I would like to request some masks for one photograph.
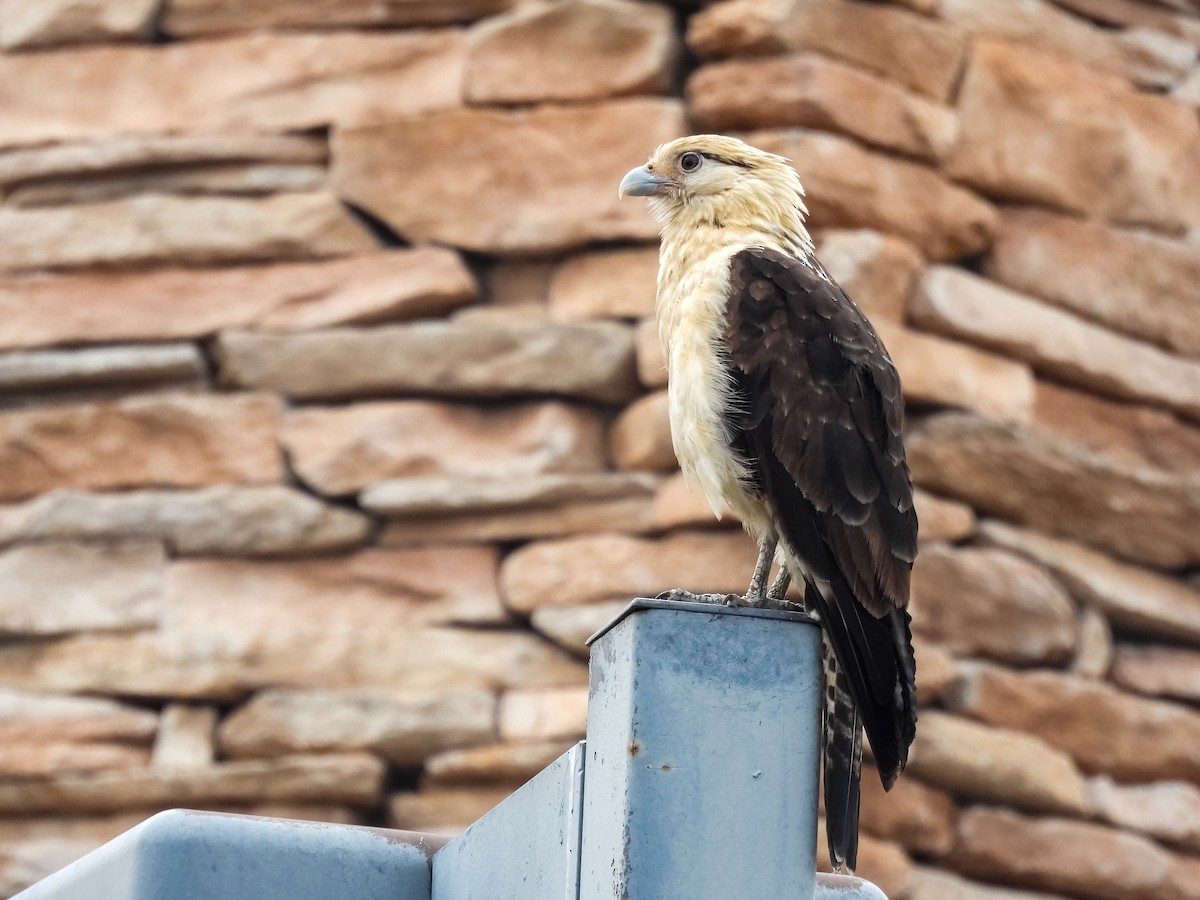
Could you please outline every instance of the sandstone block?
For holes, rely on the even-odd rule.
[[[561,394],[612,403],[625,401],[637,391],[632,331],[616,323],[535,323],[483,324],[425,322],[362,329],[338,329],[290,335],[267,335],[251,332],[223,332],[216,348],[221,382],[229,386],[275,389],[293,397],[308,399],[402,393],[441,394],[492,397],[514,394]]]
[[[1165,900],[1181,900],[1193,896],[1197,867],[1195,861],[1168,853],[1150,840],[1093,824],[1052,818],[1033,818],[1005,810],[981,807],[965,811],[960,819],[959,838],[953,857],[955,867],[971,875],[999,880],[1024,886],[1102,900],[1126,900],[1131,897],[1153,897]]]
[[[194,491],[126,491],[110,494],[94,494],[60,489],[20,504],[0,506],[0,544],[53,539],[115,540],[134,537],[161,541],[173,555],[285,556],[345,549],[365,542],[370,528],[369,520],[356,512],[325,504],[300,491],[279,485],[259,487],[221,486]]]
[[[165,629],[184,632],[225,634],[232,637],[268,633],[277,629],[403,629],[423,625],[460,623],[497,625],[508,621],[497,593],[497,550],[489,546],[434,546],[402,550],[367,549],[346,557],[293,561],[188,560],[171,563],[166,574],[166,603],[162,624]]]
[[[1106,776],[1088,779],[1085,786],[1086,811],[1089,818],[1098,819],[1123,829],[1135,831],[1194,851],[1200,848],[1200,788],[1190,783],[1162,781],[1150,784],[1121,785]]]
[[[1080,814],[1084,805],[1084,782],[1071,758],[1035,737],[1013,731],[990,727],[934,711],[924,711],[912,750],[909,771],[923,781],[966,798],[1000,803],[1034,811]]]
[[[950,707],[995,726],[1025,732],[1072,756],[1085,772],[1108,774],[1123,780],[1140,781],[1172,779],[1200,780],[1200,765],[1192,749],[1200,733],[1200,714],[1183,706],[1136,697],[1095,681],[1051,672],[1012,672],[981,664],[965,665],[962,679],[945,700]]]
[[[873,836],[898,843],[906,849],[928,857],[942,857],[954,846],[956,810],[951,798],[944,793],[930,788],[911,778],[900,778],[890,791],[885,792],[879,779],[868,773],[861,780],[861,828]]]
[[[369,402],[340,408],[311,408],[293,411],[286,417],[280,439],[300,478],[325,494],[342,495],[394,478],[447,476],[497,480],[538,474],[596,472],[605,468],[600,420],[593,412],[559,403],[539,403],[483,409],[421,401]]]
[[[981,541],[1025,555],[1046,567],[1080,602],[1099,610],[1123,632],[1164,637],[1200,645],[1200,593],[1178,580],[1112,560],[1101,554],[1062,540],[990,521],[982,524],[978,530]]]
[[[547,606],[535,609],[530,616],[530,623],[536,632],[566,650],[582,655],[588,652],[587,639],[615,618],[628,603],[626,599],[563,607]]]
[[[563,320],[610,318],[640,318],[654,315],[659,252],[652,248],[588,251],[571,257],[555,270],[548,289],[549,310],[552,318]]]
[[[215,758],[214,736],[217,722],[217,711],[215,707],[174,703],[170,703],[164,708],[153,750],[152,765],[154,769],[181,771],[204,769],[213,765]]]
[[[1200,74],[1194,72],[1186,78],[1171,92],[1171,96],[1175,101],[1194,108],[1200,108]]]
[[[646,205],[619,199],[615,187],[628,169],[658,145],[685,132],[680,105],[672,100],[629,99],[584,108],[545,106],[525,111],[465,110],[432,113],[372,126],[338,130],[334,135],[334,180],[340,196],[379,217],[411,242],[435,241],[487,253],[541,253],[578,246],[594,240],[649,240],[659,231]]]
[[[417,693],[375,689],[302,691],[270,688],[257,694],[220,724],[219,742],[223,754],[233,758],[282,756],[294,753],[335,753],[367,749],[400,766],[419,766],[431,755],[452,748],[495,740],[496,700],[490,692],[475,689]]]
[[[1149,46],[1143,41],[1130,40],[1128,34],[1103,30],[1042,0],[1003,0],[984,4],[974,3],[969,0],[943,0],[938,9],[939,17],[957,25],[976,39],[1003,40],[1061,58],[1067,58],[1130,80],[1139,86],[1162,88],[1169,87],[1187,72],[1195,56],[1195,48],[1191,47],[1191,53],[1179,53],[1189,44],[1160,33],[1160,39]]]
[[[505,692],[501,697],[497,716],[499,735],[505,742],[530,742],[565,739],[576,740],[583,738],[586,728],[588,694],[586,690],[574,688],[539,690],[513,690]]]
[[[352,123],[459,105],[465,44],[461,30],[406,33],[256,34],[209,41],[169,43],[151,47],[101,47],[30,54],[9,54],[0,60],[0,106],[7,111],[0,127],[0,147],[129,134],[238,131],[297,131],[339,123]]]
[[[655,477],[638,473],[585,473],[581,474],[539,474],[499,480],[469,480],[458,478],[410,478],[384,482],[370,487],[360,494],[359,503],[369,510],[385,516],[402,517],[472,513],[553,507],[569,501],[608,500],[651,496],[660,482]]]
[[[185,776],[155,769],[58,775],[43,779],[0,782],[0,809],[9,815],[48,812],[101,812],[171,805],[190,806],[201,804],[243,804],[266,801],[344,803],[357,806],[371,806],[379,801],[384,778],[384,763],[366,753],[285,757],[270,761],[248,760],[222,763],[214,766],[187,770]]]
[[[160,26],[169,36],[180,37],[270,29],[288,30],[309,29],[404,27],[438,25],[469,21],[503,11],[512,5],[515,0],[440,0],[432,4],[424,0],[389,0],[385,4],[368,0],[287,0],[241,0],[232,3],[225,0],[170,0]]]
[[[1114,644],[1112,630],[1106,617],[1094,607],[1086,606],[1081,611],[1079,622],[1079,635],[1077,648],[1070,665],[1070,673],[1086,678],[1102,679],[1108,676],[1114,658]]]
[[[699,592],[741,592],[745,590],[757,555],[751,539],[741,534],[710,534],[682,532],[658,539],[643,539],[614,535],[602,535],[532,543],[513,552],[504,560],[501,570],[501,591],[508,607],[524,615],[546,606],[558,607],[655,595],[674,586]],[[578,566],[578,560],[588,560],[588,566]]]
[[[260,393],[221,396],[182,394],[137,396],[114,402],[37,408],[0,414],[0,499],[16,499],[62,487],[113,489],[152,485],[195,487],[224,482],[258,483],[276,481],[282,476],[277,440],[278,400]],[[111,453],[111,447],[123,448],[120,454]]]
[[[734,0],[715,4],[690,19],[687,38],[690,49],[704,57],[777,54],[787,50],[814,50],[850,62],[939,100],[949,96],[965,54],[965,38],[956,28],[918,14],[882,5],[827,0]]]
[[[906,328],[888,321],[877,321],[874,326],[898,371],[906,399],[912,402],[973,409],[986,417],[1009,422],[1027,422],[1031,417],[1035,387],[1032,373],[1027,365],[971,346]]]
[[[133,386],[190,383],[200,382],[206,376],[206,367],[199,349],[190,343],[153,346],[125,346],[70,350],[29,351],[0,354],[0,393],[17,393],[112,386]]]
[[[776,127],[801,127],[843,133],[871,145],[926,160],[937,160],[949,150],[958,135],[955,112],[926,98],[912,94],[883,78],[817,54],[803,53],[779,57],[731,60],[703,65],[688,79],[687,92],[690,114],[702,128],[714,131]]]
[[[456,834],[488,812],[511,794],[511,788],[507,786],[501,788],[489,787],[455,788],[393,794],[388,802],[388,825],[393,828],[449,834]]]
[[[86,544],[51,542],[10,548],[0,552],[0,634],[11,636],[51,635],[87,630],[128,630],[155,626],[162,604],[164,553],[160,543],[126,541],[112,544]]]
[[[255,197],[283,193],[321,192],[328,189],[327,169],[319,164],[225,163],[205,166],[184,166],[158,170],[125,172],[94,177],[71,177],[51,178],[16,186],[9,191],[6,202],[13,207],[30,208],[101,204],[147,194],[194,196],[210,195]]]
[[[11,779],[35,779],[67,773],[84,773],[108,770],[125,770],[143,768],[149,764],[151,756],[149,747],[110,742],[94,742],[74,743],[53,741],[31,743],[16,741],[0,745],[0,777]]]
[[[1148,344],[1122,336],[1077,317],[1001,287],[959,269],[944,266],[927,269],[919,278],[912,298],[911,313],[918,326],[976,343],[1029,362],[1036,370],[1107,395],[1169,408],[1194,419],[1200,418],[1200,363],[1169,354]]]
[[[149,763],[151,742],[158,726],[158,716],[149,711],[103,699],[39,694],[0,689],[0,773],[5,777],[37,777],[59,773],[142,767]]]
[[[1200,280],[1200,254],[1186,242],[1034,210],[1009,210],[1002,215],[995,242],[987,258],[985,269],[989,277],[1024,293],[1035,295],[1117,330],[1193,357],[1200,357],[1200,324],[1194,315],[1195,286]]]
[[[32,209],[0,209],[0,237],[6,248],[0,259],[0,270],[179,263],[200,264],[272,258],[301,259],[366,252],[375,248],[374,238],[329,194],[322,192],[277,195],[265,198],[190,197],[150,194],[103,203]]]
[[[1126,468],[1147,468],[1190,477],[1198,471],[1200,460],[1200,430],[1185,424],[1169,412],[1102,399],[1092,394],[1039,381],[1034,388],[1033,422],[1043,431]]]
[[[624,470],[672,471],[678,467],[672,444],[666,391],[660,391],[641,398],[628,406],[613,423],[609,437],[609,453],[617,467]]]
[[[806,189],[811,224],[821,228],[869,228],[897,235],[918,246],[931,259],[947,260],[978,252],[989,245],[997,217],[993,208],[973,193],[954,185],[927,167],[863,149],[855,143],[829,134],[796,130],[752,132],[746,140],[758,147],[790,158]]]
[[[1167,231],[1179,229],[1200,217],[1200,123],[1190,111],[1168,99],[1138,92],[1123,81],[1074,62],[1016,45],[983,41],[976,45],[959,93],[960,140],[946,160],[947,172],[993,196],[1036,203],[1118,222],[1149,225]]]
[[[550,282],[559,268],[558,262],[514,259],[496,259],[483,271],[484,295],[491,307],[505,308],[544,307],[548,302]]]
[[[31,743],[57,741],[74,743],[109,742],[149,746],[158,726],[158,716],[151,711],[106,699],[91,697],[74,697],[24,692],[0,688],[0,743]]]
[[[501,105],[546,102],[573,102],[629,95],[665,93],[670,87],[679,46],[672,13],[666,6],[638,4],[627,0],[580,0],[567,4],[538,0],[516,6],[512,11],[482,21],[470,31],[463,95],[468,103]]]
[[[914,869],[912,890],[907,900],[1062,900],[1061,896],[1002,887],[971,881],[942,870],[919,866]]]
[[[885,320],[899,323],[904,320],[911,282],[921,262],[920,252],[907,241],[867,229],[833,230],[822,231],[816,242],[817,255],[827,270],[873,323]]]
[[[1181,8],[1180,4],[1168,0],[1162,4],[1142,4],[1134,0],[1054,0],[1057,4],[1080,15],[1108,25],[1139,26],[1158,30],[1165,33],[1183,36],[1190,32],[1185,25],[1190,24],[1185,17],[1171,12],[1171,8]]]
[[[599,533],[642,533],[654,529],[653,500],[649,495],[599,500],[566,500],[547,506],[430,516],[405,517],[388,521],[379,537],[379,545],[386,547],[405,547],[436,542],[441,543],[511,541]]]
[[[247,266],[227,269],[165,269],[142,273],[94,273],[0,279],[0,347],[32,347],[66,343],[164,340],[207,335],[224,328],[253,327],[259,330],[284,331],[437,316],[474,301],[477,292],[473,280],[457,254],[441,248],[423,247],[336,260]]]
[[[1115,649],[1111,677],[1120,686],[1139,693],[1190,702],[1200,701],[1200,652],[1164,646],[1124,644]]]
[[[484,541],[559,536],[583,532],[636,532],[650,528],[653,497],[659,480],[651,475],[634,473],[520,475],[503,481],[454,478],[412,478],[383,482],[360,493],[359,504],[391,519],[380,538],[382,546],[426,544],[432,541]]]
[[[576,686],[586,683],[586,667],[541,639],[520,631],[500,630],[477,631],[440,627],[364,630],[357,629],[315,630],[308,628],[291,628],[234,639],[223,633],[140,633],[129,635],[84,635],[34,644],[0,645],[0,684],[23,690],[100,693],[134,697],[229,702],[266,686],[329,689],[372,687],[411,691],[483,688],[495,691],[507,686],[538,687]]]
[[[323,166],[328,160],[327,142],[315,137],[245,134],[175,134],[171,135],[136,135],[0,151],[0,185],[9,186],[55,179],[111,178],[133,170],[169,170],[181,167],[201,168],[239,163],[314,164]]]
[[[1168,90],[1180,84],[1188,75],[1197,60],[1197,49],[1200,45],[1200,22],[1181,18],[1171,31],[1178,31],[1178,36],[1155,28],[1135,27],[1124,30],[1114,37],[1122,70],[1135,85],[1150,90]]]
[[[464,785],[508,785],[515,789],[529,780],[573,746],[574,740],[561,739],[526,743],[504,743],[443,751],[426,762],[422,784],[432,789]]]
[[[929,418],[914,427],[906,442],[908,460],[918,485],[969,503],[978,510],[998,515],[1012,522],[1078,540],[1126,558],[1168,568],[1184,566],[1200,559],[1200,538],[1190,526],[1200,512],[1200,493],[1191,480],[1158,472],[1114,465],[1076,446],[1031,429],[1002,425],[966,415],[944,414]]]
[[[7,50],[97,41],[130,40],[146,40],[151,37],[157,6],[154,0],[53,0],[5,0],[0,18],[0,48]]]
[[[919,540],[922,544],[953,543],[970,537],[975,530],[976,520],[974,512],[969,505],[945,499],[929,493],[918,488],[914,493],[914,504],[918,514],[919,528]]]
[[[958,655],[985,657],[1012,664],[1061,664],[1073,654],[1078,641],[1079,625],[1073,603],[1061,586],[1041,568],[1011,553],[996,550],[956,549],[934,546],[923,548],[913,568],[911,604],[914,628]]]

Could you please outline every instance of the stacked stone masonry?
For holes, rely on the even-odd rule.
[[[1200,899],[1200,3],[1195,0],[620,0],[0,0],[0,896],[8,896],[164,807],[184,806],[448,832],[467,825],[582,736],[586,711],[586,636],[631,597],[673,588],[742,591],[755,550],[727,514],[719,519],[678,475],[666,414],[666,376],[653,322],[656,226],[643,203],[617,199],[618,180],[660,142],[697,130],[732,132],[790,158],[802,176],[820,256],[877,325],[903,377],[922,538],[912,602],[923,714],[908,773],[889,795],[866,774],[860,871],[898,900]]]

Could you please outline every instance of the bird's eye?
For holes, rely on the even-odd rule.
[[[686,152],[680,156],[678,163],[680,170],[686,173],[691,173],[697,171],[700,167],[702,163],[702,158],[700,154],[695,152]]]

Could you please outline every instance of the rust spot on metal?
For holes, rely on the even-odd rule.
[[[636,740],[632,740],[628,746],[628,752],[630,756],[635,757],[641,752],[641,744]]]

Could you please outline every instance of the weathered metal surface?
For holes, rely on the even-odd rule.
[[[578,890],[585,743],[580,743],[436,853],[433,859],[433,896],[441,900],[577,900]]]
[[[173,810],[156,815],[85,857],[16,895],[23,900],[258,900],[431,900],[429,855],[441,842],[435,836],[357,827],[180,810]]]
[[[580,900],[729,900],[808,900],[814,898],[821,640],[818,626],[802,614],[655,601],[638,601],[593,643],[586,760]]]

